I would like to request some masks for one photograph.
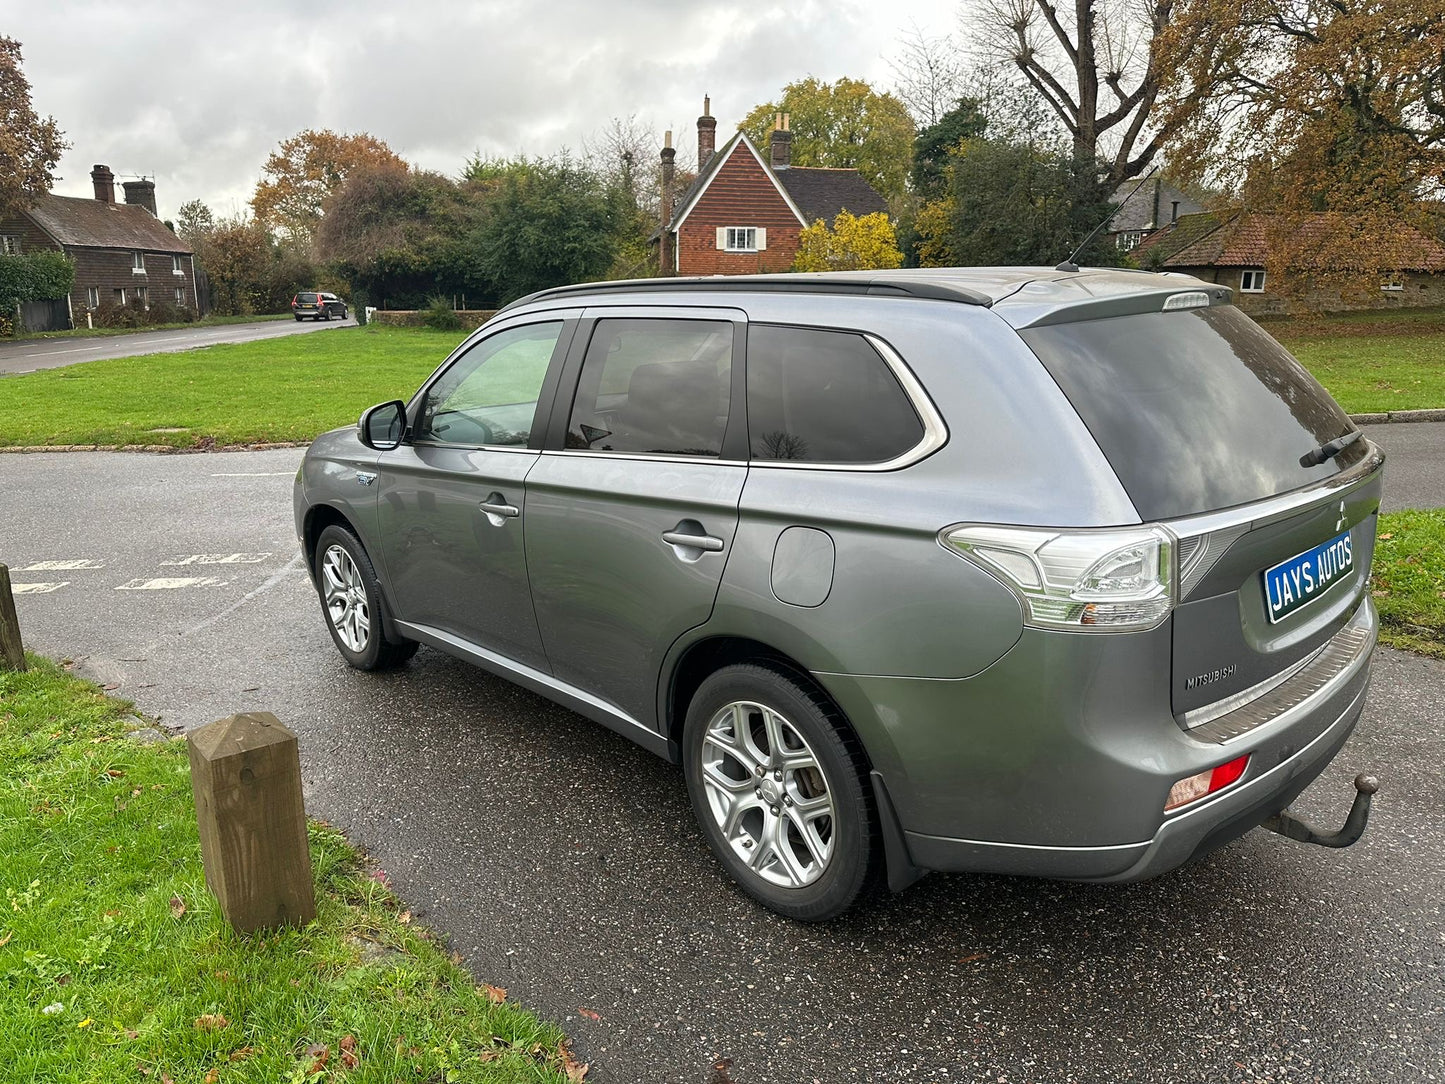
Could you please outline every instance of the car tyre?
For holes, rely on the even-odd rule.
[[[389,641],[384,634],[385,602],[372,563],[358,538],[347,528],[334,524],[322,530],[315,549],[315,582],[328,629],[338,650],[349,665],[360,670],[373,671],[397,667],[415,655],[420,644],[410,640]]]
[[[294,317],[296,322],[303,322],[303,317],[298,314]]]
[[[752,897],[780,914],[805,922],[826,921],[844,912],[876,882],[879,860],[878,820],[861,745],[837,708],[782,668],[759,662],[728,666],[705,679],[688,705],[683,738],[684,769],[694,812],[712,851],[736,883]]]

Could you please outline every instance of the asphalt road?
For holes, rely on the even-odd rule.
[[[1393,511],[1405,508],[1424,508],[1445,506],[1445,423],[1416,422],[1361,426],[1367,437],[1381,446],[1387,453],[1385,498],[1382,503],[1382,511]]]
[[[801,927],[763,911],[725,883],[693,823],[680,772],[609,731],[428,648],[401,672],[377,677],[348,670],[332,647],[295,550],[289,494],[300,451],[177,456],[89,453],[0,456],[0,553],[18,584],[64,584],[15,599],[30,648],[79,660],[79,670],[173,725],[190,727],[239,710],[273,710],[300,734],[308,805],[367,848],[423,921],[448,935],[474,973],[564,1026],[598,1082],[1080,1081],[1445,1081],[1445,664],[1382,649],[1366,712],[1344,753],[1296,807],[1331,829],[1344,817],[1355,772],[1368,767],[1383,778],[1369,832],[1349,851],[1325,851],[1257,831],[1191,867],[1136,887],[1084,886],[995,877],[932,875],[901,896],[878,898],[828,927]],[[91,567],[30,569],[62,560]]]
[[[276,320],[205,327],[185,328],[90,338],[39,339],[0,342],[0,376],[61,367],[103,359],[182,351],[224,343],[247,342],[345,326],[356,326],[350,317],[346,321]]]

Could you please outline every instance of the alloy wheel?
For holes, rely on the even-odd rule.
[[[361,573],[350,554],[341,545],[332,545],[325,552],[322,564],[322,573],[326,608],[330,622],[338,637],[349,650],[359,653],[365,651],[370,639],[370,617],[365,588]]]
[[[816,754],[797,728],[778,712],[758,702],[738,701],[722,707],[707,725],[701,748],[701,776],[711,814],[730,848],[751,872],[769,883],[786,888],[800,888],[816,882],[826,870],[834,852],[837,819],[832,793]]]

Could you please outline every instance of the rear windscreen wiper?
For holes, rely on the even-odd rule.
[[[1325,443],[1318,448],[1301,457],[1300,464],[1304,467],[1309,467],[1324,463],[1338,454],[1364,434],[1358,429]]]

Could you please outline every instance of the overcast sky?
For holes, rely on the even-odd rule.
[[[347,0],[324,2],[161,3],[156,0],[0,0],[0,32],[20,41],[37,112],[54,116],[71,144],[53,191],[63,195],[91,196],[91,164],[106,163],[118,176],[152,175],[162,217],[171,217],[184,201],[200,197],[222,216],[245,208],[267,154],[283,139],[307,127],[371,132],[416,165],[455,175],[474,149],[486,155],[549,154],[567,146],[576,151],[612,118],[634,115],[657,133],[674,128],[683,154],[691,157],[703,93],[711,94],[719,145],[752,106],[773,99],[785,83],[811,74],[829,82],[847,74],[886,89],[893,81],[888,62],[912,22],[933,34],[954,30],[961,0],[792,0],[786,5],[732,0],[538,0],[534,3]]]

